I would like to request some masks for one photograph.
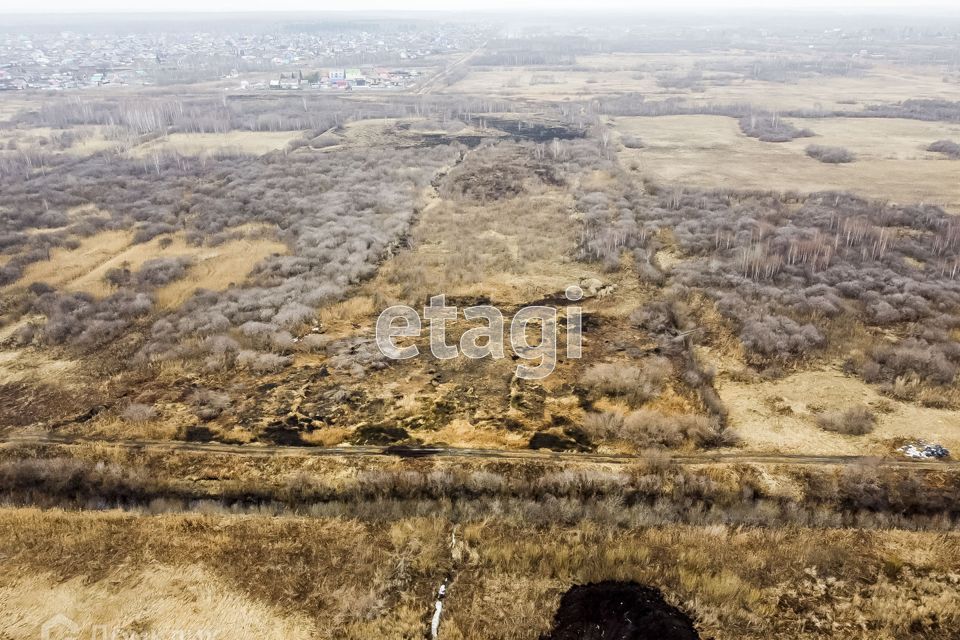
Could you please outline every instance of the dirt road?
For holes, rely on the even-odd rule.
[[[471,51],[427,80],[415,90],[415,95],[426,95],[432,92],[444,78],[448,77],[455,69],[465,64],[483,50],[487,43],[485,42],[475,49]]]
[[[0,441],[0,447],[9,447],[48,444],[68,446],[91,445],[110,446],[134,450],[181,451],[259,457],[310,457],[314,456],[369,457],[373,456],[469,458],[627,464],[645,460],[645,455],[563,452],[540,450],[518,450],[417,446],[349,446],[321,447],[254,444],[239,445],[210,442],[202,443],[175,441],[139,440],[110,441],[51,435],[30,434],[26,435],[10,435]],[[854,456],[830,456],[757,453],[730,451],[667,454],[673,462],[686,465],[731,464],[807,465],[815,466],[834,465],[870,464],[909,469],[952,469],[960,465],[957,461],[919,460]]]

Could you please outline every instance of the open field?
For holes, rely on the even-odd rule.
[[[885,398],[868,385],[835,369],[804,371],[773,382],[739,383],[721,380],[717,391],[731,411],[730,422],[742,438],[746,449],[799,453],[889,456],[898,446],[921,439],[927,439],[944,444],[950,450],[960,450],[960,411],[922,407]],[[852,406],[871,407],[878,415],[878,423],[872,433],[862,436],[844,435],[823,430],[816,425],[816,418],[820,413],[846,409]]]
[[[221,133],[173,133],[130,148],[130,154],[136,157],[146,157],[158,152],[171,152],[185,155],[200,156],[221,153],[246,153],[259,155],[284,148],[290,141],[300,137],[300,132],[283,131],[279,132],[259,131],[233,131]]]
[[[710,104],[750,103],[769,110],[808,109],[846,109],[861,110],[865,105],[889,103],[912,99],[960,100],[960,80],[955,76],[946,81],[939,67],[902,67],[880,63],[874,64],[862,77],[824,77],[802,78],[794,82],[767,82],[748,80],[717,87],[708,87],[703,93],[692,93],[683,97],[694,103]]]
[[[47,153],[63,153],[73,156],[83,156],[102,151],[109,150],[122,146],[117,141],[109,139],[105,134],[105,127],[93,126],[79,126],[66,129],[59,129],[48,127],[35,127],[0,130],[0,157],[13,155],[17,152],[28,152],[39,149]]]
[[[467,76],[441,91],[447,93],[477,94],[558,101],[578,98],[640,92],[650,101],[678,99],[693,105],[751,104],[758,108],[778,111],[785,110],[851,109],[858,111],[871,104],[883,104],[910,99],[960,100],[960,78],[949,78],[937,67],[902,67],[874,61],[861,75],[801,77],[784,81],[767,81],[750,78],[747,74],[762,58],[743,52],[739,54],[693,54],[689,53],[588,55],[578,56],[574,68],[527,66],[471,67]],[[669,86],[669,78],[686,78],[692,72],[697,73],[694,89]]]
[[[782,143],[763,142],[743,135],[735,119],[721,116],[696,115],[628,118],[615,118],[613,127],[621,134],[635,135],[643,141],[644,148],[623,150],[622,157],[625,164],[636,167],[644,174],[666,183],[722,188],[813,192],[827,190],[841,190],[903,203],[922,202],[938,204],[960,213],[960,183],[955,179],[958,169],[957,163],[925,149],[935,140],[960,136],[960,125],[879,118],[818,119],[794,120],[795,124],[809,128],[818,135]],[[825,164],[805,155],[804,150],[809,143],[847,147],[857,155],[857,161],[844,165]]]

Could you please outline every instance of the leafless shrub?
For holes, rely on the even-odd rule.
[[[880,365],[880,372],[877,377],[883,376],[888,380],[913,376],[940,384],[951,384],[957,376],[958,366],[955,362],[959,357],[949,343],[939,343],[931,344],[924,340],[910,338],[897,345],[882,345],[871,350],[870,355],[874,361]]]
[[[819,145],[808,145],[805,150],[806,155],[819,161],[824,163],[835,164],[849,163],[854,162],[856,158],[854,154],[847,149],[842,147],[835,147]]]
[[[121,417],[124,421],[132,423],[142,423],[150,421],[156,417],[156,409],[151,405],[139,403],[131,403],[121,412]]]
[[[927,147],[927,151],[941,153],[953,159],[960,159],[960,144],[948,139],[942,139],[931,144]]]
[[[631,324],[654,335],[661,335],[666,334],[675,328],[675,315],[669,301],[658,300],[648,304],[639,306],[630,313],[629,319]]]
[[[739,435],[733,430],[727,426],[719,419],[715,417],[705,423],[699,422],[694,428],[688,429],[688,435],[698,447],[705,449],[736,446],[740,441]]]
[[[623,433],[623,438],[638,447],[645,448],[658,446],[670,448],[679,446],[684,440],[689,429],[699,427],[701,423],[706,424],[707,419],[701,416],[677,415],[668,416],[657,411],[642,409],[628,414],[624,420]]]
[[[118,288],[126,286],[130,284],[132,279],[132,274],[129,268],[126,267],[110,268],[104,276],[103,279],[106,283],[113,287]]]
[[[710,448],[735,445],[738,439],[732,431],[723,427],[718,420],[699,415],[688,414],[668,415],[655,410],[640,409],[626,414],[615,411],[587,414],[582,424],[583,430],[591,439],[600,440],[625,441],[640,449],[657,448],[676,448],[687,442],[692,442],[696,446],[703,448]]]
[[[213,420],[222,414],[231,404],[231,399],[228,394],[207,389],[199,389],[190,397],[190,402],[193,406],[194,412],[197,417],[203,420]]]
[[[266,353],[247,350],[242,350],[237,353],[236,360],[238,365],[247,367],[254,371],[261,372],[272,372],[277,371],[288,365],[292,361],[290,357],[278,355],[273,353]]]
[[[815,135],[810,129],[800,129],[781,119],[779,115],[768,113],[752,113],[739,119],[739,124],[743,133],[749,137],[753,137],[765,142],[785,142],[802,137],[811,137]]]
[[[864,435],[873,431],[877,421],[876,415],[869,407],[859,406],[840,411],[834,411],[820,414],[815,418],[819,427],[828,431],[849,435]]]
[[[786,316],[769,315],[761,318],[750,319],[745,322],[740,334],[741,340],[747,348],[765,356],[783,358],[790,356],[802,355],[824,344],[825,340],[822,334],[811,324],[801,325]]]
[[[330,337],[320,334],[308,334],[301,339],[299,343],[301,349],[305,351],[314,352],[324,349],[330,342]]]
[[[617,411],[605,411],[600,413],[594,412],[587,413],[582,424],[583,429],[591,439],[612,439],[616,438],[621,434],[624,423],[624,414]]]
[[[655,357],[644,360],[643,367],[624,364],[603,363],[595,364],[586,371],[581,380],[584,385],[601,394],[622,397],[631,404],[637,406],[658,395],[662,389],[664,383],[672,372],[672,366],[666,358]]]
[[[174,257],[170,258],[162,257],[147,260],[136,274],[136,281],[138,285],[148,287],[155,287],[164,285],[181,278],[185,275],[187,268],[194,263],[192,259],[185,257]]]

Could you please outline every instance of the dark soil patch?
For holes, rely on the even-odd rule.
[[[301,432],[282,423],[274,423],[269,425],[263,430],[258,439],[267,442],[280,446],[304,446],[306,443],[302,440],[302,436]]]
[[[446,176],[440,188],[440,194],[446,198],[475,201],[482,204],[494,201],[514,198],[525,192],[527,183],[537,183],[561,187],[565,183],[553,163],[537,161],[530,150],[516,145],[501,143],[492,147],[482,148]]]
[[[385,448],[384,453],[397,456],[401,458],[418,458],[427,457],[439,454],[441,450],[437,448],[430,448],[414,447],[407,445],[399,444],[401,445],[392,445]]]
[[[688,615],[665,602],[659,590],[630,582],[605,581],[584,585],[576,585],[564,594],[554,618],[553,630],[541,636],[541,640],[698,640],[699,636]]]
[[[499,166],[490,165],[481,167],[477,170],[459,172],[450,179],[449,186],[450,192],[462,198],[484,202],[514,198],[522,193],[524,189],[524,181],[527,175],[527,169],[522,166],[504,164]]]
[[[97,398],[69,390],[54,384],[26,382],[16,382],[0,385],[0,426],[11,427],[25,426],[39,422],[51,422],[64,424],[70,416],[74,416],[89,409],[91,400],[95,403]]]
[[[472,135],[458,136],[439,134],[423,134],[420,138],[418,146],[425,147],[430,147],[453,144],[462,144],[471,149],[475,148],[480,145],[484,138],[480,136]]]
[[[551,141],[555,139],[564,140],[576,139],[584,137],[585,132],[558,124],[551,124],[502,118],[492,118],[488,117],[484,119],[487,126],[501,130],[520,140],[530,140],[541,143]]]
[[[404,441],[409,439],[409,434],[405,429],[401,427],[382,425],[366,425],[357,429],[352,439],[353,443],[359,445],[388,445]]]
[[[188,442],[209,442],[214,440],[216,434],[209,427],[202,425],[190,425],[185,428],[182,435],[182,439]]]
[[[592,450],[592,445],[584,432],[576,427],[569,427],[564,429],[562,435],[547,431],[543,431],[533,434],[527,447],[534,450],[541,449],[547,449],[558,452],[567,451],[578,451],[583,452]]]

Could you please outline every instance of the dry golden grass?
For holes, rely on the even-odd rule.
[[[0,130],[0,155],[14,155],[27,151],[41,151],[46,154],[64,154],[72,156],[86,156],[97,152],[123,148],[128,142],[110,139],[105,133],[105,127],[93,125],[74,125],[68,128],[60,129],[48,127],[28,127]],[[75,141],[63,150],[57,145],[56,140],[66,134],[76,135]],[[9,147],[12,142],[17,151],[12,151]],[[4,108],[0,103],[0,114]]]
[[[189,247],[197,252],[172,255],[190,255],[198,261],[189,268],[186,276],[158,289],[156,295],[157,302],[163,308],[172,308],[180,305],[197,289],[222,290],[227,288],[232,284],[241,284],[256,264],[273,254],[286,254],[289,250],[283,243],[267,238],[241,238],[213,247],[203,248]],[[173,249],[173,245],[164,251]]]
[[[594,96],[641,92],[650,102],[678,98],[693,104],[709,105],[726,104],[749,104],[769,110],[811,109],[860,110],[867,104],[885,104],[914,98],[960,100],[960,84],[944,81],[942,68],[933,67],[874,64],[861,77],[813,76],[790,82],[770,82],[733,76],[724,72],[704,72],[701,85],[697,90],[662,87],[657,76],[682,76],[699,64],[727,63],[749,68],[758,56],[750,52],[725,52],[719,53],[616,54],[577,56],[576,68],[545,71],[536,67],[472,67],[465,77],[439,92],[444,93],[463,93],[557,101]],[[792,59],[801,60],[806,56],[795,52]]]
[[[363,295],[359,295],[322,308],[318,315],[320,322],[328,332],[344,325],[353,325],[376,314],[379,310],[375,308],[373,297]]]
[[[5,120],[11,118],[24,109],[37,108],[42,105],[42,99],[34,98],[23,98],[22,92],[4,92],[4,94],[0,100],[0,119]],[[22,95],[14,96],[18,93]]]
[[[159,288],[156,293],[159,305],[164,308],[172,308],[182,303],[198,288],[218,290],[226,288],[232,283],[241,283],[258,262],[275,253],[285,253],[289,250],[283,243],[264,237],[245,237],[227,242],[215,247],[189,245],[182,234],[174,234],[168,247],[162,246],[164,238],[158,237],[144,243],[132,244],[133,234],[128,231],[108,231],[83,239],[77,249],[53,249],[49,260],[30,264],[16,283],[8,285],[7,289],[28,285],[34,282],[43,282],[68,291],[83,291],[99,297],[109,295],[114,289],[103,279],[111,269],[126,268],[136,272],[147,260],[160,257],[189,257],[195,261],[184,278]],[[245,231],[253,232],[258,230],[252,226]]]
[[[291,141],[301,136],[301,132],[284,131],[280,132],[231,131],[224,133],[174,133],[137,146],[130,150],[130,154],[139,157],[147,156],[156,152],[174,152],[184,155],[202,155],[220,152],[246,153],[259,155],[283,148]]]
[[[79,361],[56,359],[46,354],[22,350],[11,350],[7,351],[0,351],[0,384],[7,384],[28,379],[40,380],[56,380],[62,382],[67,376],[78,368]]]
[[[569,258],[573,251],[575,225],[571,218],[572,206],[568,196],[557,190],[545,189],[514,198],[481,205],[472,203],[435,200],[427,204],[413,233],[414,248],[386,262],[366,290],[402,300],[419,301],[429,295],[442,292],[450,296],[486,296],[499,303],[520,303],[560,291],[581,278],[596,276],[588,267]],[[544,234],[543,229],[551,229],[551,234]]]
[[[621,153],[621,161],[659,182],[715,188],[811,192],[825,190],[840,190],[904,203],[923,202],[942,205],[952,211],[960,212],[960,181],[956,180],[957,166],[955,162],[925,151],[926,146],[938,139],[960,136],[960,126],[946,123],[929,123],[909,120],[853,118],[797,121],[798,125],[810,127],[819,136],[799,139],[786,143],[767,143],[743,135],[736,120],[728,117],[696,115],[614,119],[618,132],[639,136],[646,146],[642,149],[627,149]],[[843,165],[824,164],[805,155],[804,148],[812,143],[847,147],[859,157],[856,162]]]
[[[13,335],[17,330],[30,323],[42,323],[43,319],[43,315],[26,315],[18,320],[0,328],[0,344],[1,344]]]
[[[126,231],[107,231],[82,240],[79,247],[75,249],[53,249],[49,260],[33,263],[28,266],[19,280],[8,287],[25,286],[35,282],[43,282],[58,287],[64,287],[89,275],[103,265],[109,262],[128,248],[131,242],[132,234]],[[97,282],[97,278],[92,279]]]
[[[944,82],[942,68],[913,66],[908,67],[884,64],[874,64],[863,77],[812,77],[784,83],[747,80],[724,86],[708,87],[705,92],[685,95],[691,102],[707,104],[724,104],[751,103],[756,106],[772,110],[805,109],[860,109],[867,104],[885,104],[911,99],[933,99],[960,100],[960,83]]]
[[[445,638],[529,638],[546,629],[560,596],[571,584],[610,579],[633,580],[662,588],[669,600],[695,615],[702,638],[801,638],[830,637],[884,639],[904,637],[934,620],[939,629],[925,637],[947,638],[960,618],[956,558],[948,549],[957,542],[954,535],[941,537],[901,532],[869,533],[845,531],[730,529],[723,527],[673,527],[614,531],[586,524],[576,527],[552,526],[540,531],[491,523],[467,525],[461,532],[470,557],[448,597]],[[911,607],[902,606],[908,597],[914,599]]]
[[[210,637],[274,638],[280,640],[313,637],[314,624],[303,615],[285,615],[229,586],[221,579],[202,566],[189,564],[174,566],[161,565],[135,570],[120,570],[109,579],[90,583],[81,576],[61,582],[49,574],[26,575],[8,580],[0,587],[0,623],[10,638],[34,638],[42,625],[53,616],[64,614],[84,629],[105,626],[117,632],[150,632],[159,637],[175,636],[182,631],[208,633]],[[131,596],[131,591],[150,594],[145,600]]]
[[[409,638],[424,631],[425,606],[442,578],[445,524],[435,520],[410,520],[377,527],[349,521],[234,517],[180,516],[136,517],[117,513],[85,514],[5,509],[0,516],[0,543],[6,566],[0,581],[0,624],[9,638],[35,638],[47,615],[60,611],[84,626],[107,623],[125,631],[162,633],[182,626],[211,628],[216,637],[251,638],[269,637],[370,638]]]
[[[463,419],[457,419],[450,422],[439,429],[430,433],[431,442],[440,443],[454,443],[461,447],[492,448],[525,448],[529,438],[527,434],[515,432],[507,432],[500,428],[490,425],[475,425]]]
[[[76,512],[0,509],[0,548],[6,567],[0,578],[0,622],[9,638],[34,638],[46,616],[61,611],[83,625],[111,624],[128,631],[159,632],[181,626],[210,627],[231,638],[287,637],[411,639],[425,634],[436,588],[447,574],[454,576],[445,602],[442,635],[449,639],[529,639],[546,630],[561,594],[573,584],[608,579],[635,580],[662,589],[668,600],[692,614],[703,638],[837,638],[894,640],[920,633],[927,638],[948,638],[960,622],[960,559],[954,551],[958,535],[915,532],[668,526],[622,530],[593,524],[534,526],[494,518],[455,525],[441,518],[410,518],[376,523],[324,518],[199,515],[136,516],[114,512]]]
[[[960,139],[960,124],[947,122],[927,122],[907,119],[887,118],[825,118],[821,119],[787,119],[798,128],[808,127],[818,135],[814,138],[800,138],[783,144],[801,152],[810,142],[846,147],[855,152],[860,160],[929,160],[949,162],[942,154],[926,151],[929,144],[934,141],[946,138]],[[929,167],[936,165],[924,164]]]
[[[730,412],[730,425],[743,439],[743,446],[751,450],[819,455],[886,455],[903,439],[923,439],[941,444],[950,450],[960,450],[960,411],[929,408],[895,401],[880,395],[874,387],[834,369],[801,371],[777,381],[744,383],[732,381],[721,375],[716,388]],[[885,408],[883,412],[877,411],[878,423],[873,433],[860,436],[849,436],[825,431],[816,425],[815,418],[818,412],[841,410],[860,405]]]

